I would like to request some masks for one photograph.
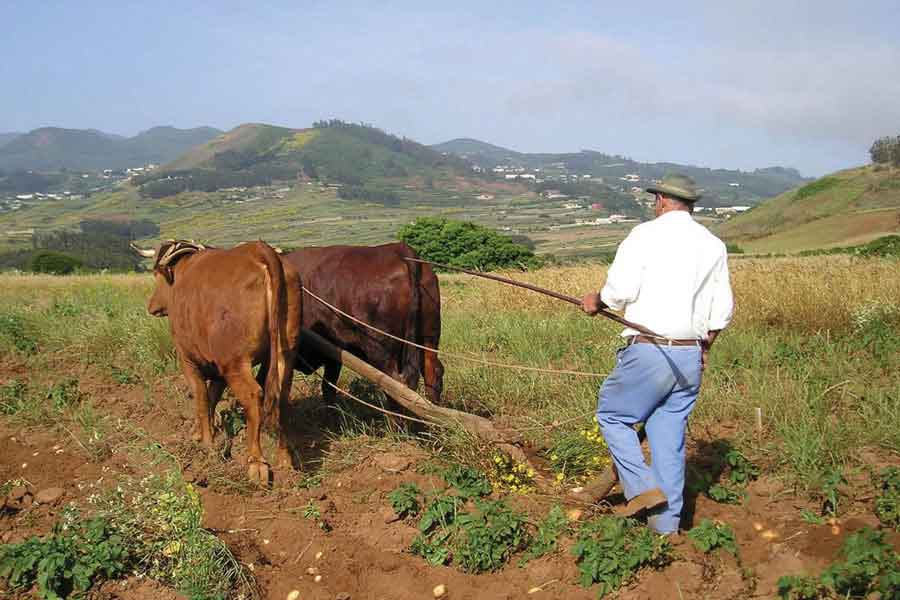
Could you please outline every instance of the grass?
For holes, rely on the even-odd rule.
[[[694,436],[715,437],[722,422],[737,428],[728,441],[741,452],[723,456],[722,484],[739,491],[758,469],[778,474],[837,514],[848,501],[837,493],[841,475],[864,465],[864,456],[900,454],[900,286],[900,263],[894,260],[840,256],[733,260],[732,272],[737,308],[734,324],[715,345],[691,426]],[[174,468],[179,463],[147,434],[118,420],[88,394],[84,379],[74,382],[69,373],[138,388],[162,387],[175,407],[185,411],[188,400],[174,384],[180,377],[166,321],[147,316],[144,306],[153,286],[150,277],[139,275],[42,276],[1,275],[0,284],[0,411],[4,419],[26,427],[63,428],[94,461],[120,453],[136,464]],[[567,451],[563,477],[575,476],[570,467],[593,468],[593,457],[600,456],[591,418],[601,377],[613,367],[615,349],[621,345],[618,326],[606,320],[586,318],[574,308],[543,297],[482,280],[442,274],[443,320],[442,349],[504,362],[596,373],[599,377],[539,374],[490,368],[456,358],[446,358],[445,404],[505,420],[540,444],[553,443]],[[492,488],[505,492],[528,483],[524,478],[503,485],[506,476],[528,477],[457,431],[429,433],[425,438],[449,462],[464,465],[445,474],[462,494],[475,497]],[[412,499],[419,504],[419,517],[430,519],[416,550],[435,565],[452,559],[443,533],[465,509],[459,501],[438,499],[410,491],[396,498],[397,508],[412,516]],[[322,458],[324,471],[357,461],[352,438],[363,436],[370,440],[411,439],[354,413],[351,405],[338,404],[330,453]],[[605,276],[605,265],[585,265],[547,268],[515,277],[574,296],[598,288]],[[474,511],[475,546],[494,544],[493,524],[512,522],[507,514]],[[896,523],[896,492],[885,487],[881,513],[886,524]],[[548,549],[563,525],[561,519],[534,532]],[[476,550],[462,565],[471,570],[494,569]],[[301,487],[316,487],[323,470],[297,483]],[[210,472],[210,487],[232,485]],[[464,467],[477,467],[492,477],[486,481]],[[352,389],[361,394],[375,393],[359,382]],[[762,412],[762,431],[756,428],[756,408]],[[186,489],[176,482],[173,489],[184,495]]]

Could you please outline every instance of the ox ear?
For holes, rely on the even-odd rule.
[[[145,258],[156,258],[156,251],[153,249],[143,249],[138,246],[133,242],[130,242],[129,245],[132,250],[137,254]]]

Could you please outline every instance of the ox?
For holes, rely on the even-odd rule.
[[[405,243],[393,243],[373,247],[335,246],[299,249],[283,256],[282,260],[298,271],[304,286],[310,291],[348,314],[395,336],[437,349],[440,338],[440,295],[438,281],[430,265],[406,261],[407,257],[417,258],[416,253]],[[306,296],[303,303],[302,329],[313,331],[337,346],[359,357],[413,390],[417,388],[420,376],[424,379],[427,395],[432,402],[439,403],[442,387],[443,367],[436,354],[407,345],[364,327],[336,313],[313,298]],[[294,366],[306,375],[324,365],[323,399],[334,401],[335,391],[327,382],[336,384],[342,365],[319,355],[310,345],[301,343]]]
[[[299,321],[302,316],[299,275],[283,263],[273,248],[262,242],[246,243],[231,249],[216,249],[185,241],[168,241],[158,251],[135,249],[145,257],[155,257],[154,274],[156,286],[146,308],[151,315],[168,318],[176,351],[195,402],[196,420],[195,439],[210,447],[213,440],[212,413],[227,384],[245,411],[247,422],[248,478],[261,483],[268,483],[269,468],[263,457],[260,444],[261,420],[265,420],[277,427],[282,404],[287,402],[293,374],[294,354],[299,338]],[[290,458],[279,426],[279,466],[288,466]],[[252,366],[261,365],[258,380],[253,375]]]

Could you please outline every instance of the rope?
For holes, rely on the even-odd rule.
[[[302,288],[304,292],[333,311],[358,324],[394,340],[422,350],[443,356],[465,360],[483,365],[517,370],[559,375],[571,375],[591,377],[603,377],[607,375],[598,373],[569,370],[559,370],[504,363],[489,360],[427,347],[394,335],[362,321],[329,303],[303,286]]]
[[[372,409],[384,414],[423,424],[436,427],[442,427],[441,424],[436,423],[401,414],[372,404],[366,401],[361,399],[324,378],[316,370],[311,373],[331,387],[352,399]],[[299,355],[296,357],[301,360],[308,368],[312,367]]]

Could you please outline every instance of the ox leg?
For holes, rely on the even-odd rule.
[[[193,365],[185,364],[183,367],[184,374],[191,389],[191,394],[194,400],[195,416],[195,430],[192,437],[197,441],[208,447],[212,447],[213,441],[207,383],[197,368]]]
[[[268,484],[269,478],[269,467],[263,457],[260,440],[263,394],[261,388],[253,377],[250,365],[245,365],[236,372],[227,374],[225,380],[244,409],[247,421],[248,463],[248,479],[264,485]]]
[[[341,371],[342,366],[340,362],[326,361],[324,365],[324,376],[322,386],[322,394],[323,400],[326,404],[335,402],[336,398],[336,389],[331,385],[337,385]]]

